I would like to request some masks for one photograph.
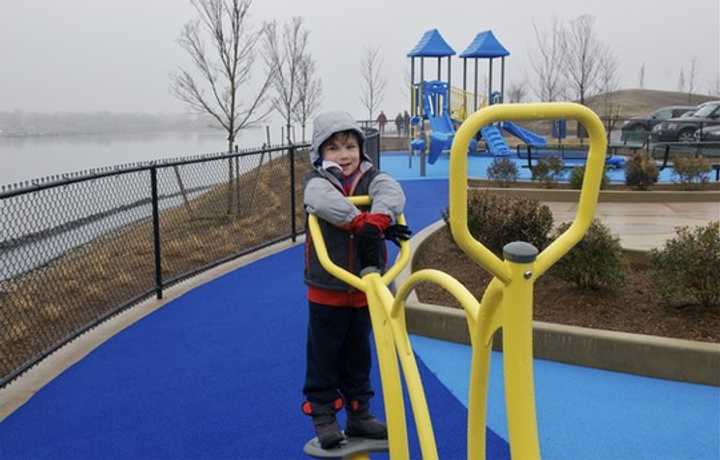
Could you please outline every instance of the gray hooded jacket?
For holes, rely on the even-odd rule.
[[[323,168],[320,148],[334,133],[350,130],[355,131],[363,142],[364,134],[350,114],[340,111],[319,114],[314,121],[312,145],[309,154],[314,169],[304,179],[304,203],[306,211],[317,216],[320,220],[320,225],[331,260],[338,265],[355,274],[359,274],[361,268],[357,257],[353,236],[347,229],[350,224],[362,211],[347,199],[341,181],[334,172]],[[394,222],[397,215],[403,211],[405,203],[405,196],[398,182],[387,174],[377,170],[363,151],[361,145],[361,161],[359,167],[360,171],[350,191],[350,196],[369,195],[372,201],[369,212],[388,214]],[[317,259],[310,234],[306,237],[305,270],[305,280],[307,284],[322,288],[343,291],[352,291],[351,287],[335,278],[324,270]]]

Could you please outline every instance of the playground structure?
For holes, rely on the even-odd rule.
[[[540,459],[533,379],[532,306],[534,282],[578,242],[590,226],[597,204],[607,144],[603,125],[595,113],[585,107],[571,103],[548,103],[544,104],[498,105],[485,108],[471,115],[459,128],[452,144],[450,157],[449,222],[452,235],[459,247],[473,260],[494,275],[480,302],[457,280],[440,271],[429,269],[414,272],[393,297],[388,286],[411,259],[408,242],[402,242],[399,257],[384,275],[373,267],[366,268],[359,277],[338,267],[329,258],[316,217],[311,215],[308,224],[319,259],[326,270],[348,284],[366,293],[375,339],[388,427],[390,459],[400,460],[409,458],[408,439],[398,359],[403,371],[423,459],[438,459],[437,448],[425,395],[405,323],[405,300],[419,282],[435,282],[454,296],[464,309],[469,328],[472,350],[468,406],[467,453],[469,459],[484,459],[489,365],[492,337],[498,329],[503,328],[503,361],[510,450],[513,458]],[[467,152],[473,138],[483,126],[506,120],[556,119],[565,117],[577,119],[587,130],[590,137],[590,149],[577,213],[571,227],[538,255],[538,249],[526,242],[511,242],[504,247],[505,260],[501,260],[469,234],[467,218]],[[351,450],[338,449],[323,451],[307,443],[305,452],[317,457],[367,459],[369,450],[363,450],[360,439]],[[368,204],[368,197],[353,197],[353,204]],[[405,223],[404,217],[399,215],[398,222]]]
[[[486,106],[504,102],[505,76],[505,60],[510,54],[490,30],[479,33],[459,56],[463,61],[462,88],[453,88],[452,83],[452,57],[457,53],[447,43],[436,28],[424,33],[416,45],[407,55],[411,61],[411,76],[410,107],[412,131],[409,146],[409,160],[412,167],[412,158],[417,155],[420,159],[420,176],[426,176],[426,163],[435,164],[440,155],[449,151],[456,133],[456,126],[465,120],[467,114]],[[551,152],[540,152],[549,144],[546,138],[509,120],[505,120],[482,127],[479,135],[472,139],[469,145],[470,152],[477,151],[477,141],[484,140],[487,151],[493,157],[508,157],[514,154],[504,137],[504,133],[515,137],[527,146],[528,161],[558,154]],[[479,62],[483,58],[489,62],[487,95],[479,96]],[[425,58],[437,59],[437,75],[435,80],[425,80]],[[565,134],[565,120],[553,120],[553,136],[561,141]],[[493,62],[499,58],[501,66],[499,90],[495,90],[493,83]],[[620,167],[625,163],[623,158],[614,156],[606,160],[609,167]],[[473,67],[473,92],[468,92],[468,59]],[[447,69],[443,80],[442,61],[447,58]],[[419,59],[419,74],[416,75],[416,59]]]

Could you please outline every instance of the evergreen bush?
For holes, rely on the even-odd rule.
[[[562,177],[564,163],[562,159],[558,157],[552,156],[550,157],[544,158],[537,161],[536,165],[532,167],[531,171],[532,171],[533,180],[538,180],[543,188],[553,188]]]
[[[570,187],[573,189],[580,190],[582,187],[586,167],[584,166],[575,167],[571,169],[569,180]],[[603,170],[603,175],[601,181],[600,189],[605,189],[610,181],[605,168]]]
[[[549,242],[548,235],[553,225],[553,217],[549,208],[536,200],[524,197],[516,197],[491,193],[484,191],[470,193],[468,203],[468,225],[470,233],[490,250],[497,255],[502,258],[502,249],[505,244],[515,241],[523,241],[531,243],[541,251]]]
[[[687,190],[701,188],[708,182],[710,173],[712,170],[711,164],[709,160],[701,156],[696,157],[688,155],[679,156],[674,159],[674,166],[675,174],[679,179],[680,182]]]
[[[488,178],[496,182],[497,185],[501,187],[508,187],[512,184],[517,181],[518,175],[518,168],[515,162],[505,157],[496,157],[486,170]]]
[[[619,288],[625,284],[626,270],[622,248],[618,238],[612,235],[609,228],[596,219],[594,219],[582,240],[555,264],[551,270],[554,275],[582,289],[591,290]],[[570,227],[571,223],[562,223],[553,234],[553,239],[557,238]]]
[[[720,275],[717,271],[720,267],[720,221],[714,221],[705,226],[678,228],[676,237],[667,241],[663,249],[651,250],[650,263],[653,283],[658,294],[668,303],[693,301],[705,306],[720,305]]]
[[[640,152],[636,152],[625,164],[625,181],[626,185],[635,187],[641,190],[645,190],[650,186],[657,182],[659,174],[658,168],[654,160],[647,154]]]

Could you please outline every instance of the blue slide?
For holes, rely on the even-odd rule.
[[[526,144],[534,146],[543,146],[547,145],[547,140],[543,137],[518,125],[510,121],[506,121],[502,123],[502,128],[506,130],[507,132],[521,140]]]
[[[512,153],[498,127],[492,125],[481,128],[481,133],[484,140],[490,153],[495,156],[508,156]]]
[[[455,132],[451,119],[446,113],[438,117],[432,116],[428,116],[431,132],[430,137],[431,139],[428,160],[429,164],[434,164],[443,152],[443,151],[447,151],[451,148]]]
[[[448,83],[440,81],[424,81],[422,84],[422,116],[428,120],[430,133],[429,135],[428,160],[428,164],[434,164],[443,153],[451,150],[455,133],[455,128],[449,114],[450,112],[448,104]],[[420,139],[411,140],[410,146],[413,151],[425,149],[424,140]],[[474,152],[478,143],[474,140],[470,140],[469,147],[470,152]]]

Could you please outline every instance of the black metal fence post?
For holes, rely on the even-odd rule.
[[[151,176],[152,213],[153,223],[154,256],[155,270],[155,281],[156,299],[162,299],[163,295],[162,288],[163,290],[161,259],[160,232],[159,221],[159,209],[157,183],[157,169],[154,165],[150,170]]]
[[[295,206],[296,208],[295,186],[296,182],[295,175],[295,148],[292,144],[289,149],[290,171],[290,201],[291,223],[291,239],[293,243],[296,242],[297,228]]]

